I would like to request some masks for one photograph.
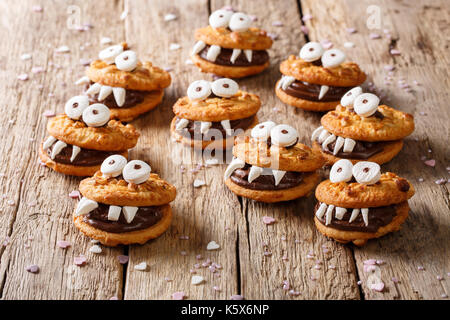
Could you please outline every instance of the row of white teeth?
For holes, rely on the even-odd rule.
[[[321,126],[313,131],[311,138],[312,141],[316,141],[322,145],[322,149],[330,151],[328,148],[328,145],[336,141],[333,153],[333,155],[337,155],[341,148],[343,148],[343,152],[350,153],[352,152],[356,144],[356,141],[350,138],[344,138],[330,133],[325,129]]]
[[[113,87],[105,85],[102,85],[98,83],[95,83],[90,86],[86,92],[86,94],[91,95],[99,94],[97,100],[100,102],[104,100],[112,93],[114,96],[116,103],[119,107],[124,106],[126,94],[126,89],[121,87]],[[76,85],[86,84],[90,84],[90,80],[86,75],[75,82]]]
[[[347,208],[336,207],[333,205],[328,205],[324,203],[321,203],[316,213],[317,218],[321,219],[325,215],[326,226],[330,224],[333,218],[333,211],[335,208],[335,219],[342,220],[345,213],[347,212]],[[368,218],[369,208],[362,208],[360,209],[353,209],[348,223],[352,223],[359,215],[361,212],[365,226],[368,226],[369,223]]]
[[[45,151],[51,147],[52,146],[53,146],[52,151],[50,157],[52,160],[68,145],[64,142],[59,140],[52,136],[50,136],[44,141],[43,146],[43,148]],[[72,154],[70,160],[72,163],[81,150],[81,148],[77,146],[73,145],[72,146]]]
[[[273,174],[275,181],[275,186],[277,186],[280,182],[286,173],[286,171],[278,170],[267,168],[263,168],[256,166],[251,166],[248,177],[248,182],[251,183],[256,179],[263,174],[267,175],[269,174]],[[242,160],[235,157],[227,168],[224,175],[224,179],[227,180],[232,174],[235,170],[240,169],[244,167],[246,163]]]
[[[233,65],[234,64],[236,60],[242,52],[243,51],[249,63],[252,61],[252,50],[233,49],[232,56],[231,54],[230,61]],[[221,51],[221,47],[217,45],[211,45],[208,50],[206,59],[212,62],[215,62]],[[205,42],[200,40],[194,46],[192,51],[192,55],[198,54],[200,52],[206,47],[206,43]]]
[[[133,220],[136,214],[139,209],[139,207],[124,206],[124,207],[110,205],[109,207],[107,219],[111,221],[118,221],[120,217],[122,211],[127,223],[131,223]],[[75,216],[85,215],[98,208],[98,203],[85,197],[83,197],[78,204],[75,212]]]
[[[230,123],[230,120],[223,120],[222,119],[221,124],[227,134],[231,136],[233,132],[233,128],[232,130]],[[176,129],[177,131],[181,131],[187,127],[189,123],[189,120],[185,119],[180,119],[176,125]],[[201,121],[201,123],[200,130],[201,134],[206,134],[212,126],[212,122],[207,122]]]
[[[280,80],[277,86],[277,90],[278,89],[286,90],[292,83],[296,81],[295,77],[283,75]],[[319,93],[318,100],[321,100],[329,90],[329,86],[325,85],[322,85]],[[307,84],[309,83],[305,82],[303,83]]]

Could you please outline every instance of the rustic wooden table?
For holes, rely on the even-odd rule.
[[[450,294],[450,218],[448,185],[449,169],[449,53],[449,6],[447,1],[304,0],[240,1],[207,0],[25,1],[4,0],[0,2],[0,84],[1,90],[0,199],[0,298],[8,299],[170,299],[173,292],[183,291],[189,299],[229,299],[231,295],[240,294],[247,299],[441,299]],[[327,39],[343,50],[369,74],[366,88],[373,82],[385,95],[387,104],[413,114],[416,121],[416,130],[405,142],[405,146],[400,155],[382,169],[396,172],[410,180],[416,188],[416,194],[410,201],[411,213],[402,230],[358,248],[330,241],[317,232],[313,223],[314,196],[282,204],[262,204],[237,197],[224,187],[222,179],[224,165],[195,170],[201,158],[169,140],[169,125],[172,115],[171,106],[185,91],[191,81],[212,76],[202,74],[186,61],[194,41],[193,34],[195,28],[207,25],[209,13],[226,5],[258,17],[255,23],[278,37],[270,51],[272,64],[269,70],[258,76],[240,81],[240,85],[259,95],[263,103],[258,118],[286,123],[297,127],[303,142],[309,144],[310,134],[319,123],[320,115],[295,109],[280,102],[274,94],[274,84],[280,76],[278,69],[280,61],[297,52],[306,41]],[[142,136],[130,157],[148,161],[159,174],[177,187],[178,195],[173,204],[175,214],[172,226],[163,236],[144,245],[103,249],[101,254],[89,253],[92,243],[74,228],[71,217],[76,202],[67,195],[77,189],[80,179],[61,175],[39,165],[37,151],[46,131],[46,111],[61,112],[66,100],[82,90],[72,83],[83,74],[85,61],[95,57],[102,47],[100,37],[110,37],[114,42],[127,41],[142,59],[149,59],[159,66],[172,68],[173,84],[167,89],[163,105],[134,122]],[[370,290],[367,284],[371,273],[363,268],[367,258],[385,261],[377,268],[387,288],[381,293]],[[207,259],[221,265],[222,269],[214,273],[207,268],[195,269],[207,279],[203,285],[192,286],[190,270]],[[212,239],[221,245],[219,251],[206,251],[206,246]],[[146,272],[134,270],[134,266],[144,260],[150,266]],[[74,257],[87,257],[87,264],[81,267],[74,265]],[[272,225],[264,225],[262,216],[272,216],[278,221]],[[206,180],[206,186],[193,188],[195,178]],[[55,243],[64,239],[72,245],[63,250]],[[128,255],[129,263],[123,265],[118,262],[118,255]],[[26,272],[28,265],[39,265],[39,273]],[[69,53],[58,53],[54,50],[64,45],[69,46]],[[174,13],[177,20],[165,21],[165,14]],[[171,43],[181,44],[180,50],[169,50]],[[344,42],[354,42],[354,48],[344,49]],[[20,59],[24,53],[32,53],[32,59]],[[188,163],[181,163],[182,156],[194,159]],[[283,289],[283,281],[288,281],[291,291]],[[435,159],[435,165],[427,166],[424,161]]]

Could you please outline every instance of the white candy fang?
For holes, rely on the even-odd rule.
[[[176,130],[178,131],[182,130],[187,127],[188,123],[189,125],[189,120],[185,119],[180,119],[176,125]]]
[[[232,55],[230,59],[230,61],[233,65],[234,64],[237,58],[238,58],[242,51],[241,49],[233,49]]]
[[[317,139],[320,135],[324,129],[323,126],[321,126],[317,128],[313,131],[311,138],[312,141],[316,141]]]
[[[75,82],[75,85],[89,84],[90,82],[90,81],[89,77],[85,76],[82,77]]]
[[[58,140],[55,137],[51,136],[49,136],[45,141],[43,144],[43,150],[46,150],[56,142]]]
[[[112,204],[109,208],[108,212],[108,216],[107,219],[111,221],[118,221],[119,219],[122,208],[119,206],[112,206]]]
[[[212,125],[212,122],[203,122],[202,120],[201,124],[200,131],[202,134],[206,134],[208,132]]]
[[[337,155],[337,154],[343,146],[345,141],[346,140],[342,137],[338,136],[336,140],[335,147],[334,145],[333,155]]]
[[[250,183],[254,181],[256,179],[262,174],[263,170],[263,168],[255,166],[252,166],[250,169],[248,177],[248,182]]]
[[[336,219],[341,220],[343,219],[343,217],[347,210],[346,208],[336,207],[335,211],[335,215]]]
[[[323,149],[328,150],[328,146],[329,144],[334,142],[336,140],[336,136],[333,134],[332,134],[326,138],[322,145],[322,147]]]
[[[322,144],[330,135],[330,133],[326,130],[324,129],[320,134],[317,141],[318,141],[319,144]]]
[[[352,212],[351,216],[349,220],[349,223],[353,222],[358,216],[360,212],[360,209],[353,209]]]
[[[222,126],[225,130],[227,134],[231,136],[233,131],[231,128],[230,120],[222,120],[221,123]]]
[[[332,219],[332,214],[334,207],[334,205],[329,205],[326,212],[326,225],[329,225],[331,223]]]
[[[328,91],[329,90],[329,86],[323,85],[322,85],[320,89],[319,95],[318,98],[320,101]]]
[[[200,40],[198,41],[197,41],[192,50],[192,55],[198,54],[200,52],[206,47],[206,43],[204,41]]]
[[[277,186],[280,182],[286,173],[286,171],[272,169],[272,172],[274,176],[275,180],[275,186]]]
[[[83,197],[79,202],[75,211],[75,216],[84,215],[90,212],[98,207],[98,203],[85,197]]]
[[[234,158],[236,159],[233,159],[225,171],[224,176],[224,180],[226,180],[231,176],[233,172],[237,169],[243,168],[245,166],[245,162],[242,160],[238,158]]]
[[[327,209],[327,205],[325,203],[321,203],[317,211],[316,210],[316,215],[320,220],[323,217]]]
[[[347,152],[348,153],[352,152],[356,144],[356,141],[350,138],[345,138],[343,149],[343,152]]]
[[[284,76],[282,79],[281,87],[284,91],[285,90],[294,82],[295,82],[296,79],[294,77],[290,76]]]
[[[113,88],[112,89],[113,93],[116,103],[119,107],[122,107],[124,105],[125,101],[126,93],[126,89],[119,87],[115,87]]]
[[[244,50],[245,55],[249,63],[250,62],[252,61],[252,50]]]
[[[91,85],[86,92],[86,94],[91,95],[93,95],[99,93],[101,89],[102,85],[98,83],[95,83]]]
[[[70,160],[72,162],[74,161],[76,157],[79,153],[81,150],[81,148],[77,146],[73,145],[72,146],[72,154]]]
[[[127,223],[131,223],[133,220],[139,208],[138,207],[124,206],[123,209],[123,213],[125,218],[127,222]]]
[[[100,89],[98,97],[98,101],[102,101],[108,97],[112,92],[112,87],[110,86],[102,85]]]
[[[206,58],[207,58],[207,60],[214,62],[217,58],[221,51],[221,47],[217,45],[211,45],[208,50]]]
[[[66,143],[61,141],[57,141],[53,147],[52,149],[51,156],[52,161],[67,145]]]
[[[369,223],[368,219],[368,215],[369,209],[367,208],[362,208],[361,211],[363,219],[364,222],[367,227]]]

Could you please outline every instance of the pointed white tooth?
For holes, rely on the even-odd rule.
[[[252,166],[250,169],[248,177],[248,182],[250,183],[254,181],[256,179],[262,174],[263,170],[263,168],[255,166]]]
[[[329,88],[329,86],[323,85],[322,85],[320,89],[320,91],[318,99],[321,100],[326,93],[328,92]]]
[[[211,45],[208,50],[207,55],[207,60],[214,62],[221,51],[221,47],[217,45]]]
[[[176,130],[178,131],[182,130],[187,127],[188,123],[189,125],[189,120],[185,119],[181,119],[177,122],[176,126]]]
[[[294,82],[295,82],[296,79],[294,77],[290,76],[285,76],[285,79],[282,85],[282,89],[285,90]]]
[[[43,144],[43,150],[46,150],[56,142],[58,140],[55,137],[51,136],[49,136],[45,141]]]
[[[318,140],[317,139],[320,135],[324,129],[323,126],[319,126],[321,127],[316,128],[313,132],[311,136],[311,140],[314,141]]]
[[[111,221],[118,221],[120,216],[120,213],[122,208],[119,206],[112,206],[112,204],[109,208],[108,215],[107,219]]]
[[[91,95],[93,95],[99,93],[101,89],[102,85],[98,83],[95,83],[91,85],[86,92],[86,94]]]
[[[286,172],[287,171],[277,170],[273,169],[272,172],[274,176],[275,180],[275,186],[277,186],[280,182],[284,176]]]
[[[335,214],[336,219],[341,220],[342,220],[343,217],[347,210],[346,208],[336,207]]]
[[[360,209],[353,209],[351,216],[349,220],[349,223],[353,222],[358,216],[360,212]]]
[[[326,225],[329,225],[331,223],[332,219],[332,214],[334,207],[334,205],[329,205],[326,212]]]
[[[356,143],[356,141],[352,139],[348,138],[345,138],[344,146],[343,148],[343,152],[352,152]]]
[[[331,135],[327,137],[327,140],[326,138],[322,145],[322,148],[327,150],[328,149],[328,145],[336,140],[336,136],[333,134],[331,134]]]
[[[245,166],[245,162],[242,160],[238,158],[234,158],[236,159],[233,159],[227,168],[224,174],[224,180],[227,180],[232,174],[236,169],[242,168]]]
[[[235,61],[241,53],[243,51],[240,49],[233,49],[233,51],[232,55],[230,59],[230,61],[233,65],[235,62]]]
[[[123,209],[123,213],[125,218],[127,222],[127,223],[131,223],[133,220],[139,208],[138,207],[124,206]]]
[[[116,103],[119,107],[122,107],[124,104],[125,103],[126,91],[124,88],[119,87],[115,87],[113,88],[112,89],[113,93]]]
[[[81,150],[81,148],[77,146],[73,145],[72,146],[72,154],[70,160],[72,162],[74,161],[76,157],[79,153]]]
[[[320,220],[323,217],[326,211],[328,206],[324,203],[321,203],[317,211],[316,210],[316,215]]]
[[[78,204],[75,212],[75,216],[84,215],[90,212],[98,207],[98,203],[85,197],[83,197]]]
[[[203,50],[206,46],[206,43],[204,41],[200,40],[196,42],[192,50],[192,53],[190,54],[194,55],[198,53]]]
[[[231,136],[232,135],[232,131],[230,123],[230,120],[222,120],[221,123],[222,126],[225,130],[227,134]]]
[[[324,129],[320,134],[317,141],[318,141],[319,144],[321,144],[331,135],[328,131]]]
[[[344,144],[345,139],[342,137],[337,137],[335,145],[333,152],[333,155],[337,155],[337,154],[340,150]]]
[[[252,50],[244,50],[244,53],[249,63],[250,62],[252,61]]]
[[[202,120],[201,125],[200,131],[202,134],[206,134],[209,130],[212,125],[212,122],[203,122]]]
[[[363,219],[364,222],[367,227],[369,223],[368,218],[369,209],[367,208],[362,208],[361,211]]]
[[[102,85],[98,96],[98,101],[102,101],[108,97],[112,92],[112,87],[110,86]]]
[[[285,80],[285,76],[283,75],[280,79],[278,83],[277,84],[277,89],[280,89],[282,86]]]
[[[90,81],[89,77],[85,76],[82,77],[75,82],[75,85],[89,84],[90,82]]]
[[[61,141],[57,141],[53,147],[52,150],[51,155],[51,159],[54,159],[67,145],[67,144]]]

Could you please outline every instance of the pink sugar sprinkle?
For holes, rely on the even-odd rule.
[[[253,15],[249,15],[249,18],[254,22],[258,20],[257,16]]]
[[[300,292],[299,291],[291,290],[287,293],[291,296],[299,296],[300,294]]]
[[[381,37],[379,34],[375,33],[370,33],[369,37],[371,38],[369,39],[380,39]]]
[[[114,300],[119,300],[117,296],[114,296],[109,299],[109,300],[116,301]]]
[[[222,6],[222,10],[231,11],[235,11],[233,7],[231,6],[224,6],[223,8]]]
[[[329,268],[330,269],[334,269],[332,270],[336,269],[335,265],[331,265],[333,264],[329,265],[328,269]]]
[[[319,42],[322,44],[323,48],[328,49],[332,48],[333,47],[333,43],[330,41],[326,39],[323,40]]]
[[[196,270],[192,269],[191,268],[189,272],[192,274],[195,274],[196,272]]]
[[[199,260],[201,260],[203,258],[202,255],[198,254],[200,255],[196,255],[196,259]]]
[[[244,297],[241,295],[232,295],[231,298],[231,300],[244,300]]]
[[[74,257],[74,264],[78,266],[82,266],[86,264],[87,260],[86,257],[81,255],[81,256],[78,257]]]
[[[379,265],[383,265],[385,262],[382,260],[376,260],[376,264]]]
[[[274,41],[278,39],[279,37],[279,35],[275,33],[267,33],[267,37],[268,36]]]
[[[276,221],[273,217],[265,216],[262,219],[264,224],[269,225],[275,223]]]
[[[365,265],[374,265],[376,264],[376,260],[374,259],[370,259],[366,260],[362,263]]]
[[[175,300],[184,300],[186,296],[185,293],[180,291],[181,292],[176,292],[172,294],[172,299]]]
[[[54,117],[56,115],[55,112],[54,112],[50,110],[46,110],[43,112],[43,116],[48,117]]]
[[[167,282],[172,282],[173,280],[168,277],[166,277],[163,279]]]
[[[423,271],[424,269],[424,267],[423,266],[419,266],[416,268],[420,271]]]
[[[303,21],[305,22],[310,20],[314,18],[313,17],[311,14],[306,14],[302,17],[302,21]]]
[[[362,281],[357,281],[357,285],[361,285],[362,283]]]
[[[124,264],[128,263],[129,259],[129,257],[125,255],[121,255],[117,256],[117,257],[120,264]]]
[[[356,29],[354,28],[346,28],[347,33],[352,34],[352,33],[356,33]]]
[[[28,75],[24,73],[25,74],[21,74],[17,76],[18,79],[22,81],[25,81],[29,79]]]
[[[73,199],[76,199],[80,198],[80,192],[78,190],[74,190],[69,193],[69,197]]]
[[[178,238],[181,240],[189,240],[189,236],[183,235]]]
[[[290,289],[290,285],[288,281],[286,280],[284,280],[283,283],[283,290],[288,290]]]
[[[43,10],[43,8],[42,7],[38,5],[35,5],[32,7],[32,11],[37,12],[42,12]]]
[[[303,26],[300,26],[300,30],[306,35],[310,34],[309,33],[309,28],[305,26],[301,25]]]
[[[399,50],[395,49],[391,49],[390,52],[390,54],[394,56],[401,55],[401,52]]]
[[[39,271],[39,267],[36,265],[30,265],[26,267],[26,271],[30,272],[31,273],[38,273]]]
[[[440,185],[446,184],[447,182],[447,180],[443,178],[437,180],[436,179],[435,184]]]
[[[437,277],[436,275],[436,279],[439,281],[442,281],[443,279],[443,277],[438,275]]]
[[[284,26],[283,22],[279,21],[276,21],[272,22],[272,25],[275,26],[280,27]]]
[[[220,287],[218,286],[213,286],[213,290],[216,291],[221,291]]]
[[[31,70],[31,72],[35,74],[44,72],[45,71],[43,67],[39,66],[35,66],[37,67],[33,67]]]
[[[194,264],[194,266],[193,264],[194,268],[199,269],[200,268],[200,264]]]
[[[383,291],[385,286],[383,282],[379,282],[371,285],[371,289],[378,292],[382,292]]]
[[[385,70],[390,71],[394,70],[395,68],[395,66],[391,65],[385,65],[384,68]]]
[[[67,241],[63,240],[58,240],[57,243],[56,243],[59,248],[65,249],[71,246],[71,243]]]
[[[398,283],[399,281],[396,277],[392,277],[392,279],[391,279],[394,283]]]
[[[433,159],[428,160],[424,161],[424,164],[431,167],[435,167],[436,161]]]

